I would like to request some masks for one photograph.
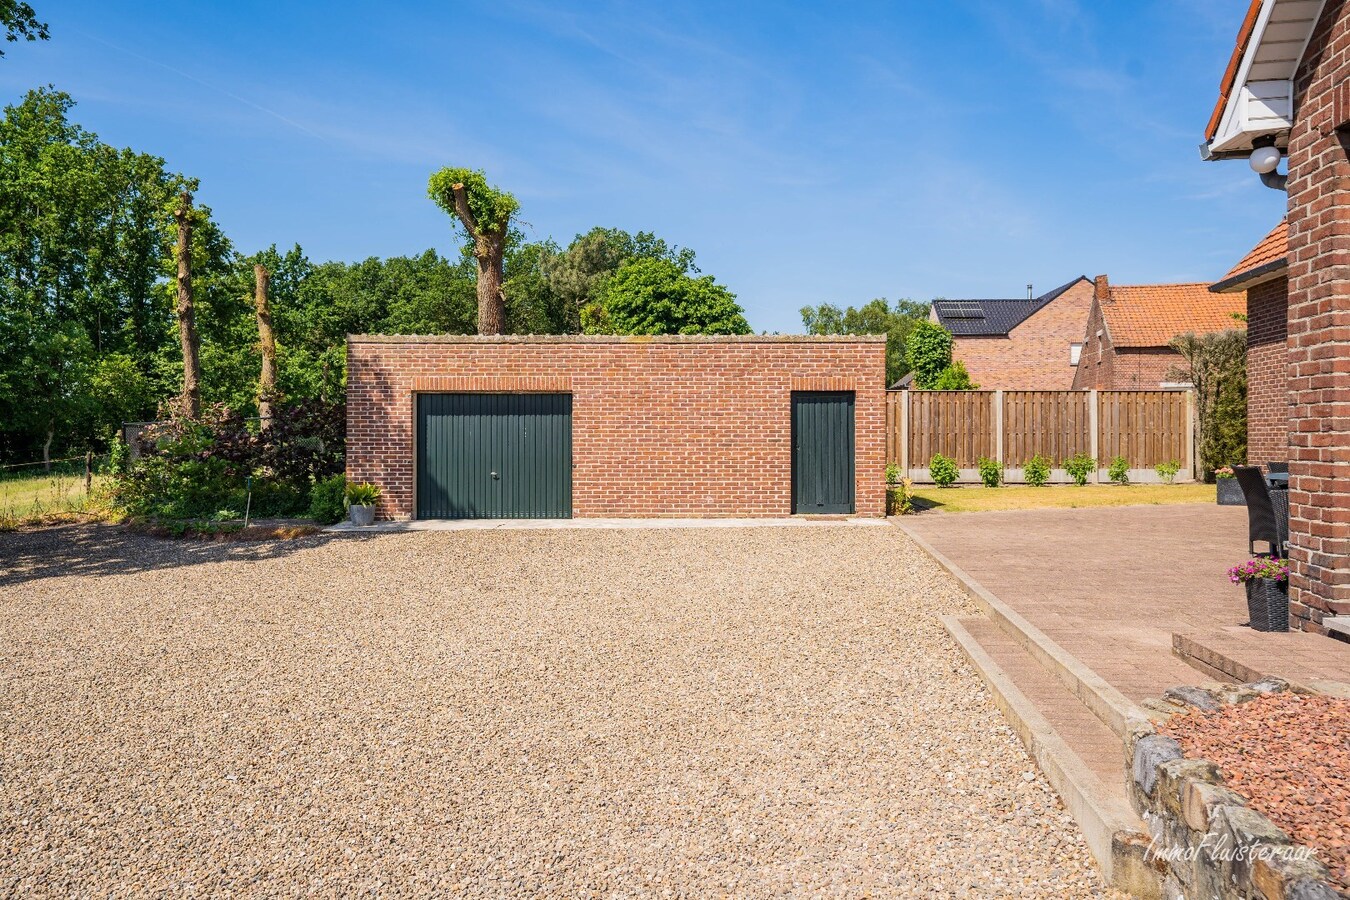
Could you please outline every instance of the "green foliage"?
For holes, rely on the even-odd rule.
[[[1239,329],[1228,330],[1202,335],[1188,333],[1177,336],[1169,345],[1182,356],[1183,362],[1168,372],[1169,379],[1192,384],[1195,396],[1200,464],[1205,469],[1215,469],[1224,464],[1245,461],[1247,449],[1246,395],[1247,391],[1246,358],[1246,331]]]
[[[465,168],[446,167],[432,174],[428,183],[428,196],[464,228],[456,210],[454,194],[456,186],[463,186],[467,206],[481,234],[505,234],[513,217],[519,210],[519,204],[512,194],[488,184],[484,171]],[[468,238],[471,243],[478,236],[470,234]]]
[[[1167,484],[1172,484],[1177,474],[1180,472],[1181,466],[1176,460],[1160,463],[1155,467],[1155,471],[1161,480]]]
[[[901,469],[896,463],[888,463],[884,469],[884,476],[887,484],[895,484],[899,482],[901,477]]]
[[[311,490],[308,516],[323,525],[335,524],[343,519],[345,514],[346,479],[344,474],[336,474],[329,477],[316,480]]]
[[[1004,464],[989,458],[981,457],[978,461],[978,468],[981,480],[985,487],[999,487],[1002,483],[1004,471]]]
[[[381,494],[380,486],[370,483],[351,483],[346,485],[346,500],[349,505],[358,505],[363,506],[374,505]]]
[[[549,333],[571,333],[581,331],[583,310],[589,309],[594,316],[603,297],[608,280],[625,264],[643,259],[664,260],[673,264],[686,275],[699,273],[693,250],[673,246],[649,232],[629,233],[620,229],[597,227],[576,237],[562,253],[550,244],[541,258],[541,273],[558,313]],[[508,303],[515,292],[508,288]],[[510,264],[508,259],[508,281]]]
[[[1044,486],[1049,480],[1052,468],[1051,460],[1037,453],[1023,465],[1023,477],[1026,484],[1035,487]]]
[[[600,301],[582,310],[582,325],[587,334],[749,334],[750,328],[733,294],[709,276],[694,278],[681,271],[678,265],[668,260],[647,258],[627,263],[607,280]]]
[[[898,300],[893,308],[885,298],[877,298],[858,308],[851,306],[843,310],[832,304],[823,304],[817,307],[803,307],[800,312],[807,333],[815,335],[856,335],[885,334],[887,338],[887,385],[892,384],[910,370],[906,357],[906,341],[917,323],[926,320],[929,313],[929,305],[906,300]]]
[[[931,386],[932,390],[977,390],[979,386],[972,381],[962,361],[955,361],[941,372]]]
[[[952,353],[953,341],[951,333],[941,326],[926,319],[922,319],[914,324],[906,340],[906,360],[915,377],[914,382],[915,389],[932,389],[939,378],[952,364]]]
[[[1108,477],[1111,483],[1121,485],[1129,485],[1129,462],[1125,457],[1117,455],[1111,462],[1108,468]]]
[[[35,11],[30,4],[21,0],[0,0],[0,28],[3,28],[6,42],[14,42],[23,39],[29,41],[49,39],[48,25],[37,19]],[[4,57],[4,52],[0,49],[0,57]]]
[[[948,487],[954,483],[959,476],[959,469],[955,460],[938,453],[930,459],[929,465],[930,475],[935,483],[940,487]]]
[[[1094,457],[1086,453],[1079,453],[1064,460],[1063,467],[1077,486],[1086,486],[1089,477],[1097,470],[1097,462]]]
[[[888,485],[886,515],[908,515],[914,512],[914,495],[912,479],[904,478],[897,483]]]

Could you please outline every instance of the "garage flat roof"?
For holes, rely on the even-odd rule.
[[[376,335],[352,334],[347,337],[349,343],[491,343],[610,344],[679,344],[790,343],[804,344],[817,343],[885,343],[886,335],[680,335],[410,335]]]

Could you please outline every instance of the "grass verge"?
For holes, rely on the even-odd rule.
[[[1162,505],[1217,502],[1215,485],[1187,483],[1171,485],[1062,485],[1039,487],[1016,485],[988,488],[981,486],[942,488],[928,485],[916,486],[914,491],[916,511],[937,509],[947,512],[969,512],[1045,508],[1083,508],[1140,505]]]

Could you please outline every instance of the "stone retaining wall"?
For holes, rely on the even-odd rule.
[[[1250,900],[1338,900],[1343,897],[1329,884],[1327,868],[1317,861],[1313,849],[1295,843],[1263,814],[1249,808],[1246,799],[1225,786],[1218,768],[1209,760],[1184,758],[1179,742],[1157,732],[1151,724],[1139,723],[1132,728],[1125,741],[1128,764],[1127,787],[1132,805],[1147,824],[1152,838],[1148,858],[1164,874],[1163,897],[1193,900]],[[1242,703],[1268,693],[1288,690],[1288,685],[1277,678],[1246,685],[1206,689],[1187,687],[1170,689],[1162,700],[1144,704],[1158,718],[1192,706],[1211,711],[1224,703]]]

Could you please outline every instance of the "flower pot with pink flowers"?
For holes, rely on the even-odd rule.
[[[1250,625],[1255,630],[1265,632],[1287,632],[1289,628],[1288,571],[1287,561],[1276,558],[1260,557],[1233,567],[1229,570],[1229,580],[1236,584],[1243,584],[1246,590]]]
[[[1217,491],[1217,505],[1245,505],[1245,496],[1231,466],[1223,466],[1215,470],[1215,480]]]

